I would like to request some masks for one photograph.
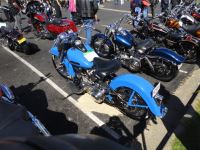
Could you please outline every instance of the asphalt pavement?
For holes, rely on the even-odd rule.
[[[116,110],[114,110],[105,104],[94,104],[89,101],[93,98],[81,97],[73,94],[70,100],[65,98],[65,93],[70,94],[79,90],[69,81],[67,81],[58,74],[53,66],[49,52],[49,51],[54,41],[46,40],[36,39],[32,33],[25,34],[25,36],[29,42],[36,44],[39,49],[35,54],[28,56],[22,53],[14,52],[16,55],[2,47],[0,47],[0,79],[1,83],[5,83],[12,88],[16,96],[20,98],[20,102],[33,112],[45,125],[53,135],[69,133],[94,133],[109,136],[107,133],[111,134],[111,137],[118,137],[110,130],[105,130],[105,125],[112,126],[111,128],[115,130],[120,137],[128,137],[135,136],[140,129],[140,122],[129,118],[125,116]],[[125,5],[117,7],[116,5],[110,3],[106,3],[103,8],[98,11],[98,16],[100,20],[99,24],[96,25],[97,28],[103,31],[106,25],[115,21],[130,9],[127,3]],[[179,73],[176,78],[169,82],[161,82],[168,92],[172,93],[192,74],[193,70],[198,69],[195,65],[187,64],[183,64]],[[136,73],[145,78],[153,84],[158,81],[151,77],[142,73]],[[119,74],[128,72],[127,70],[122,68],[118,73]],[[23,25],[24,27],[28,26],[26,17],[25,17]],[[113,127],[116,122],[120,122],[121,127]],[[67,11],[63,9],[64,16],[68,16]],[[84,33],[79,36],[84,37]],[[46,78],[42,78],[44,74]],[[84,100],[86,105],[84,105]]]

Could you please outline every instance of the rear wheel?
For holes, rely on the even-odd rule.
[[[154,68],[154,71],[151,71],[152,76],[153,76],[157,79],[161,80],[162,81],[166,81],[166,82],[171,80],[175,77],[178,72],[178,70],[177,66],[166,60],[161,58],[153,58],[155,59],[151,59],[151,62]]]
[[[184,62],[191,63],[196,63],[198,59],[200,54],[199,51],[199,46],[191,42],[185,42],[187,41],[183,42],[180,44],[180,50],[176,52],[180,53],[179,54],[184,56],[185,58],[186,56],[186,61]]]
[[[143,106],[147,106],[145,102],[139,94],[131,89],[127,87],[120,87],[115,91],[117,94],[115,103],[120,110],[124,113],[128,115],[129,117],[133,118],[137,117],[142,117],[146,115],[148,111],[148,109]],[[130,102],[130,100],[132,105],[137,105],[142,106],[144,107],[140,107],[128,106],[128,102]]]

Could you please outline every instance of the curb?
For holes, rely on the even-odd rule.
[[[171,150],[173,140],[177,137],[176,136],[174,133],[179,134],[183,132],[184,132],[184,127],[182,126],[186,123],[183,123],[188,119],[186,118],[191,118],[194,114],[195,106],[196,108],[197,103],[200,103],[200,91],[195,97],[195,98],[192,103],[189,107],[188,109],[182,118],[179,122],[179,124],[174,131],[174,132],[171,136],[167,143],[166,144],[164,148],[164,150]],[[200,86],[199,84],[198,91],[200,90]]]
[[[150,120],[150,125],[147,125],[147,129],[144,130],[142,135],[138,136],[138,140],[141,144],[142,145],[144,150],[160,149],[164,149],[165,145],[166,144],[173,133],[174,130],[177,126],[185,111],[184,111],[190,99],[194,92],[200,84],[200,69],[198,68],[191,73],[190,76],[183,81],[181,83],[175,92],[169,94],[173,95],[169,99],[170,106],[173,107],[168,110],[168,114],[172,114],[169,116],[175,119],[171,121],[169,117],[167,120],[176,126],[166,126],[165,122],[165,118],[161,120],[162,119],[157,118],[157,124],[155,124],[151,121]],[[179,103],[181,103],[182,107],[178,108],[172,106],[178,100]],[[199,66],[195,66],[195,68],[197,67]]]

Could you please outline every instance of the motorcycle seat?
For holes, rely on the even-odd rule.
[[[172,31],[169,32],[167,36],[168,38],[176,40],[180,40],[184,35],[182,33],[178,32],[176,32],[172,30]]]
[[[120,62],[117,60],[108,60],[103,58],[95,57],[93,61],[94,65],[94,69],[96,70],[97,74],[98,74],[102,76],[104,76],[111,73],[115,73],[121,66]]]
[[[63,23],[62,19],[56,18],[55,18],[48,20],[47,23],[50,24],[61,25]]]
[[[200,30],[200,24],[194,24],[192,25],[183,25],[183,29],[188,32],[192,34],[195,34],[197,30]]]
[[[136,47],[135,47],[137,51],[139,51],[143,53],[144,53],[148,50],[149,50],[155,46],[156,45],[154,41],[151,39],[146,39],[144,40],[136,41]]]

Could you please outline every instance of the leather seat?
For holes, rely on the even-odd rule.
[[[155,46],[156,45],[154,41],[151,39],[148,39],[144,40],[136,41],[136,48],[135,46],[136,50],[137,50],[143,53],[144,53],[148,50],[149,50]]]
[[[183,34],[179,32],[171,31],[170,31],[167,36],[169,39],[180,40],[183,36]]]
[[[200,30],[200,24],[194,24],[192,25],[183,25],[183,29],[188,32],[192,34],[195,34],[197,30]]]
[[[61,25],[63,23],[62,19],[57,18],[53,18],[48,21],[46,22],[49,24]]]
[[[96,70],[97,74],[102,75],[100,76],[104,76],[111,73],[115,73],[121,66],[120,62],[117,60],[109,60],[97,57],[95,57],[93,61],[94,65],[94,69]]]

